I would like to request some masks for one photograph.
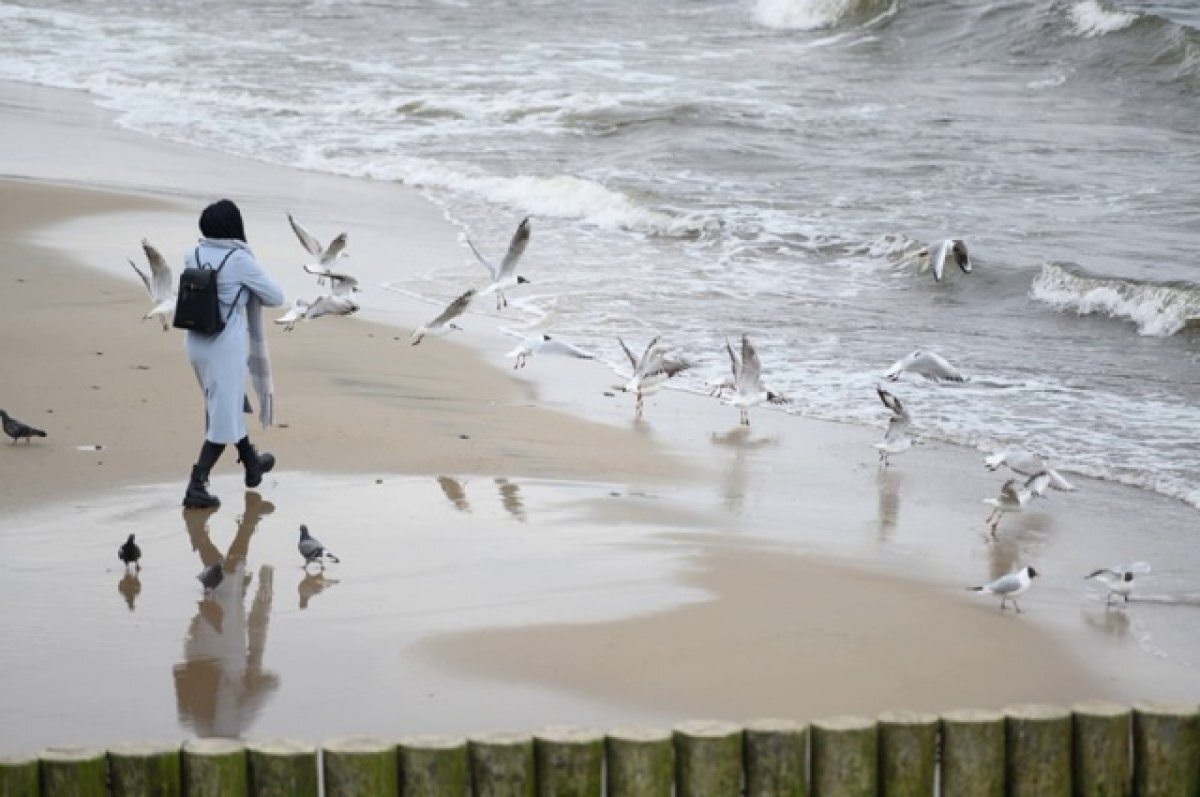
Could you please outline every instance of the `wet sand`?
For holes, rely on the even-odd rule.
[[[645,422],[632,422],[632,401],[607,389],[614,380],[601,364],[560,361],[514,373],[500,355],[513,344],[482,311],[460,338],[408,346],[406,330],[438,308],[380,287],[466,261],[452,226],[409,188],[263,166],[122,133],[73,94],[0,85],[2,163],[0,237],[11,256],[0,267],[0,370],[7,375],[2,406],[52,435],[29,446],[0,445],[0,538],[16,555],[16,573],[0,584],[5,603],[36,607],[11,623],[0,665],[10,676],[0,698],[22,721],[0,733],[4,747],[200,733],[286,733],[314,738],[350,731],[402,732],[564,722],[674,721],[705,714],[741,720],[766,713],[808,718],[826,713],[1104,697],[1197,699],[1199,612],[1191,603],[1200,556],[1190,538],[1196,514],[1181,504],[1126,488],[1080,479],[1081,491],[1004,522],[997,544],[982,537],[983,504],[1005,478],[983,470],[975,453],[930,443],[880,473],[871,444],[880,431],[755,411],[751,430],[737,428],[736,412],[703,397],[670,391],[649,400]],[[270,336],[282,427],[254,435],[282,461],[260,492],[275,508],[255,522],[228,453],[213,483],[226,505],[200,530],[178,509],[183,477],[199,443],[202,405],[178,335],[138,320],[149,303],[127,262],[147,234],[173,262],[193,238],[197,209],[221,193],[239,199],[256,252],[277,268],[290,297],[314,290],[282,212],[291,209],[313,229],[350,229],[355,271],[366,275],[361,318],[324,319]],[[1133,558],[1157,563],[1150,600],[1108,611],[1081,579],[1089,569]],[[1019,618],[962,589],[1026,562],[1044,571]],[[347,558],[328,583],[304,575],[293,545],[301,521]],[[232,550],[245,562],[220,595],[203,602],[193,575],[208,555]],[[121,576],[112,551],[130,531],[144,541],[148,565],[136,585]],[[92,144],[86,159],[61,145],[82,135]],[[300,601],[267,600],[285,581]],[[328,688],[332,697],[315,713],[309,696]],[[73,652],[83,645],[92,653],[84,671]],[[96,680],[112,686],[111,695],[94,697]]]

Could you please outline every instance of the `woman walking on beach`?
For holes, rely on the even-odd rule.
[[[263,271],[247,244],[240,209],[231,201],[225,198],[204,208],[198,225],[202,234],[197,246],[186,255],[187,267],[203,266],[218,269],[217,288],[221,318],[227,320],[223,330],[212,336],[189,330],[186,334],[186,351],[203,390],[206,416],[205,437],[198,461],[194,464],[183,502],[184,508],[216,508],[221,501],[207,492],[208,475],[228,444],[236,443],[240,461],[245,469],[245,484],[249,489],[260,485],[264,473],[272,469],[276,461],[270,453],[258,454],[248,437],[243,416],[246,378],[248,371],[260,403],[260,415],[264,428],[272,423],[273,393],[261,308],[280,306],[285,298],[281,287]]]

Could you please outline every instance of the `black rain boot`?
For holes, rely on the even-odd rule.
[[[209,470],[198,464],[193,466],[190,478],[183,501],[183,506],[188,509],[205,509],[216,508],[220,506],[220,502],[217,497],[208,493],[207,488]]]
[[[244,465],[245,471],[245,487],[254,488],[260,485],[264,474],[272,470],[275,464],[275,457],[269,452],[260,455],[249,441],[247,437],[238,442],[238,447],[239,454],[238,461]]]

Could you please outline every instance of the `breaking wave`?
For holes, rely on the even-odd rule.
[[[1099,36],[1127,28],[1139,18],[1137,14],[1111,8],[1099,0],[1083,0],[1072,7],[1070,13],[1075,26],[1075,34],[1087,37]]]
[[[766,27],[791,30],[815,30],[835,27],[848,24],[861,24],[893,10],[897,0],[755,0],[754,15],[757,22]]]
[[[1046,263],[1030,287],[1030,297],[1060,310],[1073,311],[1080,315],[1100,314],[1131,321],[1137,325],[1139,334],[1157,337],[1167,337],[1175,334],[1191,324],[1200,322],[1200,286],[1184,282],[1158,283],[1091,275],[1082,268],[1066,264]]]

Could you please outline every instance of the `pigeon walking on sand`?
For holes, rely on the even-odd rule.
[[[1043,471],[1033,475],[1022,484],[1015,479],[1010,479],[1003,485],[997,498],[982,499],[984,503],[991,505],[993,509],[986,522],[990,528],[992,537],[994,538],[1000,521],[1004,514],[1020,512],[1033,498],[1045,498],[1045,491],[1049,481],[1049,474]]]
[[[1040,574],[1031,566],[1026,566],[1017,571],[1003,576],[987,584],[971,588],[968,590],[1001,596],[1000,610],[1004,610],[1007,601],[1011,601],[1017,614],[1022,612],[1015,598],[1030,589],[1033,578]]]
[[[322,246],[318,239],[314,236],[288,212],[288,220],[294,232],[305,250],[318,259],[317,264],[307,264],[303,266],[305,272],[318,276],[318,283],[322,283],[333,274],[331,268],[339,258],[348,256],[344,251],[347,241],[347,235],[344,231],[338,235],[326,246]]]
[[[595,355],[570,343],[544,333],[540,335],[524,338],[518,346],[504,356],[516,358],[512,368],[517,369],[525,367],[528,358],[536,354],[554,354],[581,359],[594,359]]]
[[[935,281],[942,281],[946,262],[952,255],[955,263],[963,273],[971,273],[972,267],[967,247],[961,239],[945,239],[919,253],[928,255],[928,260],[922,265],[921,272],[932,269]]]
[[[476,294],[475,289],[469,289],[453,301],[436,317],[425,324],[418,327],[411,333],[412,345],[418,345],[426,336],[441,336],[447,334],[452,330],[458,330],[462,329],[452,321],[466,311]]]
[[[633,369],[632,377],[619,389],[636,394],[635,418],[642,419],[644,397],[658,391],[668,379],[691,367],[690,363],[673,355],[667,347],[659,345],[660,338],[656,336],[650,341],[641,357],[636,357],[622,339],[617,338]]]
[[[301,524],[299,528],[300,534],[298,545],[298,550],[305,560],[305,569],[310,564],[315,562],[324,567],[323,559],[327,558],[334,563],[340,562],[339,558],[324,548],[320,541],[311,536],[306,525]]]
[[[140,269],[132,259],[128,261],[143,282],[153,304],[152,308],[144,315],[143,320],[158,317],[164,331],[168,331],[174,315],[177,293],[173,278],[172,270],[160,253],[151,245],[147,239],[143,239],[141,243],[150,268],[149,275]]]
[[[118,557],[125,565],[126,571],[132,563],[136,570],[140,571],[140,559],[142,554],[140,548],[135,541],[135,535],[130,533],[125,543],[118,548]]]
[[[1149,573],[1152,568],[1145,562],[1135,562],[1127,566],[1123,565],[1098,569],[1087,575],[1085,579],[1098,581],[1108,589],[1106,604],[1110,604],[1115,597],[1122,597],[1127,604],[1134,587],[1134,575]]]
[[[1046,472],[1049,477],[1048,486],[1054,489],[1062,491],[1075,491],[1077,488],[1052,468],[1040,457],[1024,449],[1010,449],[997,452],[985,457],[984,461],[989,470],[996,471],[1000,466],[1005,465],[1014,472],[1026,476],[1031,476],[1040,472]]]
[[[0,409],[0,419],[4,433],[9,436],[14,444],[20,439],[24,438],[27,443],[31,443],[32,437],[46,437],[47,435],[45,431],[33,427],[8,415],[4,410]]]
[[[197,576],[197,578],[205,589],[205,595],[209,594],[213,591],[221,584],[224,579],[223,561],[219,560],[217,562],[204,568]]]
[[[733,396],[726,403],[740,410],[740,425],[749,426],[749,408],[763,403],[784,404],[788,401],[783,395],[764,386],[761,376],[761,362],[747,335],[743,334],[741,341],[741,355],[740,359],[726,339],[726,348],[730,358],[733,375]]]
[[[890,381],[897,381],[903,373],[909,372],[915,373],[931,381],[966,382],[967,378],[955,367],[937,353],[922,349],[918,349],[891,365],[884,377]]]
[[[481,295],[495,292],[497,309],[508,306],[504,291],[529,283],[528,279],[515,273],[516,266],[527,246],[530,236],[529,216],[521,221],[513,235],[503,259],[498,267],[482,256],[469,238],[465,240],[481,265],[488,271],[491,279],[490,284],[481,291]]]
[[[873,445],[878,449],[880,467],[886,468],[889,464],[889,456],[902,453],[910,449],[914,442],[908,432],[911,422],[911,416],[898,397],[878,385],[876,389],[882,403],[893,412],[883,441]]]

